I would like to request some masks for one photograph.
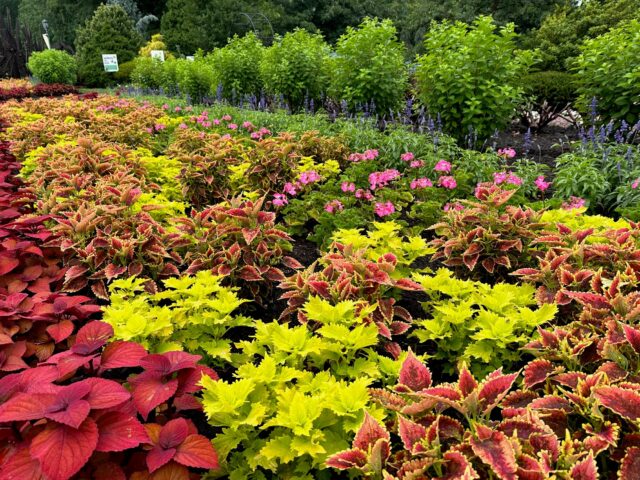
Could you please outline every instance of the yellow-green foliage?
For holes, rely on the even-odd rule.
[[[365,249],[368,260],[377,261],[383,254],[392,253],[398,260],[397,268],[394,273],[394,278],[402,278],[408,276],[411,270],[410,266],[416,259],[435,253],[435,249],[429,246],[425,240],[419,236],[404,237],[401,233],[403,227],[395,222],[373,222],[371,230],[363,233],[362,229],[341,229],[334,233],[332,239],[336,242],[353,245],[355,250]]]
[[[414,322],[414,335],[422,342],[436,342],[435,358],[444,361],[447,373],[453,373],[460,362],[466,362],[474,373],[480,376],[501,367],[508,369],[523,358],[519,349],[531,340],[537,327],[553,320],[558,308],[553,304],[546,304],[537,309],[531,308],[535,303],[535,287],[527,284],[519,285],[500,283],[493,286],[479,282],[455,279],[449,269],[441,269],[434,275],[415,275],[414,279],[421,284],[431,299],[422,305],[431,318]]]
[[[585,215],[587,208],[581,208],[572,210],[558,209],[545,211],[542,215],[541,222],[554,224],[561,223],[574,230],[582,230],[594,228],[596,232],[602,232],[607,230],[625,228],[630,228],[629,224],[626,220],[622,219],[615,220],[608,217],[597,215]]]
[[[145,176],[148,182],[154,183],[161,187],[162,196],[169,201],[180,201],[184,198],[181,193],[181,187],[177,178],[180,173],[182,166],[178,160],[161,155],[155,157],[150,150],[143,148],[138,148],[130,154],[139,162],[140,162],[146,171]]]
[[[111,301],[110,305],[104,308],[104,320],[114,327],[114,339],[139,342],[153,352],[162,352],[174,350],[184,350],[194,353],[199,353],[214,360],[231,360],[231,341],[224,337],[233,327],[252,325],[252,318],[231,315],[240,305],[248,301],[238,297],[234,289],[221,286],[220,279],[207,271],[202,271],[196,275],[164,280],[165,290],[155,294],[150,294],[144,291],[145,279],[129,278],[115,281],[110,285]]]
[[[168,50],[167,46],[164,42],[162,34],[155,34],[150,38],[152,39],[139,49],[139,55],[142,56],[151,57],[151,50],[160,50],[164,51],[165,60],[173,59],[174,57]]]

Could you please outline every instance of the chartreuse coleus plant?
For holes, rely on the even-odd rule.
[[[221,286],[222,277],[213,275],[208,271],[200,271],[196,275],[166,279],[163,283],[163,289],[157,293],[151,294],[144,291],[145,280],[133,277],[114,281],[110,287],[110,304],[104,308],[103,320],[114,327],[114,339],[138,342],[151,351],[159,353],[172,350],[183,350],[203,355],[217,364],[222,360],[231,361],[231,340],[227,338],[229,331],[236,327],[252,325],[253,319],[233,314],[246,300],[238,298],[235,288]]]
[[[301,324],[309,321],[303,306],[312,296],[317,296],[334,304],[347,300],[356,302],[357,308],[366,312],[362,319],[367,323],[375,324],[384,342],[384,348],[397,358],[400,353],[400,346],[393,340],[393,336],[404,334],[411,327],[412,315],[404,308],[397,305],[394,294],[400,291],[420,291],[421,286],[408,278],[396,278],[395,271],[397,260],[393,254],[387,253],[373,261],[368,259],[366,249],[357,250],[350,245],[335,243],[330,251],[308,268],[298,272],[282,281],[279,286],[284,292],[280,298],[287,300],[287,306],[280,318],[286,318],[294,314]]]
[[[403,228],[400,224],[393,222],[374,222],[371,229],[367,230],[363,233],[363,229],[341,229],[333,234],[332,241],[347,245],[352,245],[356,250],[365,249],[368,260],[375,261],[386,253],[390,253],[394,255],[397,261],[393,277],[397,279],[411,275],[411,265],[418,259],[434,253],[435,249],[429,246],[423,238],[417,235],[405,237],[401,234]]]
[[[436,345],[434,358],[443,361],[446,373],[453,373],[460,362],[468,363],[474,373],[486,373],[501,366],[506,368],[518,365],[523,357],[520,348],[530,341],[532,335],[538,327],[552,321],[557,311],[556,304],[546,304],[537,309],[531,308],[535,303],[535,288],[529,285],[518,285],[498,283],[493,286],[479,282],[455,279],[449,269],[440,269],[433,275],[414,275],[415,279],[431,299],[423,303],[423,308],[430,318],[414,321],[413,335],[423,342],[432,342]]]
[[[376,326],[359,324],[354,301],[334,307],[321,300],[310,308],[310,314],[322,318],[325,323],[315,333],[303,325],[292,327],[286,324],[257,322],[254,341],[245,340],[236,344],[240,353],[234,361],[238,368],[233,382],[204,380],[203,406],[210,424],[223,429],[213,440],[224,470],[220,473],[234,480],[276,478],[325,479],[335,478],[323,463],[328,456],[348,446],[347,440],[362,421],[365,408],[376,414],[377,409],[370,404],[368,390],[373,381],[396,373],[400,363],[376,354],[371,347],[377,343]],[[353,329],[344,326],[349,324],[356,324]]]
[[[386,409],[387,416],[385,424],[366,414],[350,448],[330,457],[326,464],[339,470],[349,470],[363,477],[381,480],[440,479],[456,480],[494,478],[507,480],[536,479],[596,480],[600,478],[637,478],[640,474],[640,447],[638,443],[637,422],[640,418],[638,384],[624,379],[609,380],[604,373],[589,375],[579,372],[565,372],[544,359],[534,360],[525,367],[521,388],[515,388],[519,372],[504,374],[500,368],[479,381],[463,366],[456,382],[434,384],[430,370],[409,352],[400,370],[397,384],[389,389],[370,389],[371,396]]]

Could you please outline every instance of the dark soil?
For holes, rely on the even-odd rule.
[[[528,156],[537,162],[545,164],[553,168],[557,157],[569,151],[571,142],[578,140],[578,132],[576,128],[572,127],[549,126],[540,132],[536,132],[532,131],[529,151]],[[519,158],[525,151],[524,145],[526,132],[515,128],[513,131],[500,133],[497,138],[496,143],[499,148],[510,147],[515,149]]]

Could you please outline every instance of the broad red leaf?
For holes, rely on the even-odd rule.
[[[446,462],[447,475],[441,477],[435,478],[432,480],[474,480],[480,478],[467,458],[462,453],[455,451],[449,451],[444,454],[443,458]]]
[[[141,359],[148,355],[148,353],[143,346],[134,342],[120,341],[116,341],[108,344],[102,352],[100,368],[104,370],[116,368],[131,367],[139,367]]]
[[[160,432],[158,443],[161,448],[166,449],[176,447],[184,441],[188,435],[189,431],[188,425],[185,419],[181,418],[177,418],[168,422],[167,424],[163,426]]]
[[[358,448],[364,451],[368,451],[374,445],[377,440],[381,439],[390,440],[389,432],[372,417],[369,413],[365,411],[364,420],[353,441],[353,447]]]
[[[524,386],[529,389],[545,381],[551,374],[554,370],[552,363],[545,359],[537,359],[530,362],[524,369]]]
[[[51,325],[46,329],[49,334],[57,344],[61,342],[70,336],[74,329],[74,325],[73,322],[67,319],[63,319],[59,323]]]
[[[175,462],[172,461],[170,462],[154,472],[147,480],[189,480],[190,478],[189,471],[186,467]]]
[[[597,388],[593,394],[596,399],[604,406],[608,408],[624,418],[633,421],[640,419],[640,393],[622,388],[611,386]]]
[[[598,480],[598,475],[597,466],[594,458],[591,452],[585,459],[577,463],[573,467],[570,472],[570,476],[571,480]]]
[[[82,355],[87,355],[95,351],[107,343],[108,339],[113,336],[113,328],[108,323],[100,321],[92,321],[81,328],[76,336],[76,342],[71,349],[75,353]]]
[[[136,447],[141,443],[149,443],[150,441],[143,425],[135,418],[131,416],[120,412],[115,411],[113,412],[107,412],[99,416],[96,420],[99,432],[99,437],[96,451],[107,452],[116,452],[125,450]]]
[[[478,397],[484,407],[485,414],[486,413],[491,410],[510,390],[518,375],[518,373],[503,375],[499,370],[489,375],[480,387]]]
[[[32,456],[40,461],[41,468],[49,480],[67,480],[81,469],[91,456],[98,442],[98,429],[95,423],[91,418],[87,418],[78,429],[63,425],[51,423],[33,439],[30,448],[30,452]]]
[[[0,256],[0,275],[5,275],[10,272],[15,268],[20,265],[20,260],[16,258],[12,258],[4,256]]]
[[[402,365],[399,376],[399,383],[407,387],[413,391],[419,391],[431,386],[431,374],[428,368],[421,362],[417,359],[410,349],[406,358]]]
[[[29,451],[28,445],[24,444],[18,447],[16,451],[7,458],[4,462],[0,464],[0,477],[4,480],[46,480],[42,473],[39,463],[36,459],[33,459]]]
[[[636,353],[640,353],[640,330],[634,328],[628,325],[623,325],[625,337]]]
[[[411,421],[402,416],[398,416],[398,432],[402,440],[404,446],[409,452],[413,452],[415,444],[420,443],[426,436],[426,428],[419,424]]]
[[[160,446],[156,446],[147,454],[146,461],[147,466],[150,472],[152,473],[167,463],[172,460],[176,452],[176,448],[164,449]]]
[[[210,441],[203,435],[191,434],[177,447],[177,451],[174,457],[174,461],[186,466],[196,468],[216,469],[219,467],[217,454]]]
[[[486,464],[490,466],[493,473],[501,480],[517,480],[516,472],[517,468],[515,453],[511,444],[505,435],[501,432],[492,430],[484,425],[477,425],[476,428],[477,437],[472,437],[470,442],[473,452]]]
[[[618,478],[623,479],[633,479],[640,478],[640,447],[634,447],[636,446],[627,448],[618,473]]]
[[[332,456],[326,461],[326,465],[333,468],[344,470],[354,468],[362,468],[367,464],[368,460],[367,454],[361,450],[357,449],[353,449],[340,452]]]
[[[34,420],[43,418],[57,399],[57,395],[50,393],[18,393],[6,402],[0,405],[0,422],[8,422]]]
[[[81,400],[74,400],[70,402],[63,402],[64,408],[60,410],[47,412],[45,417],[54,421],[74,428],[78,428],[88,416],[91,409],[90,405],[87,401],[79,399]]]
[[[161,378],[148,376],[144,380],[135,383],[132,395],[135,406],[145,420],[151,411],[174,395],[178,386],[178,379],[172,379],[164,383]]]
[[[477,388],[478,384],[476,380],[473,376],[468,369],[466,365],[464,365],[460,373],[458,383],[458,387],[463,397],[467,397],[469,395]]]
[[[114,407],[130,399],[131,395],[127,389],[117,382],[110,380],[99,378],[90,378],[84,381],[90,386],[90,390],[88,394],[85,398],[90,404],[92,409],[104,409]]]

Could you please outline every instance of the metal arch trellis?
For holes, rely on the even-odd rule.
[[[265,45],[270,45],[274,38],[274,31],[271,23],[267,16],[259,12],[252,13],[244,12],[237,12],[241,17],[246,18],[247,22],[238,23],[239,25],[248,26]]]

